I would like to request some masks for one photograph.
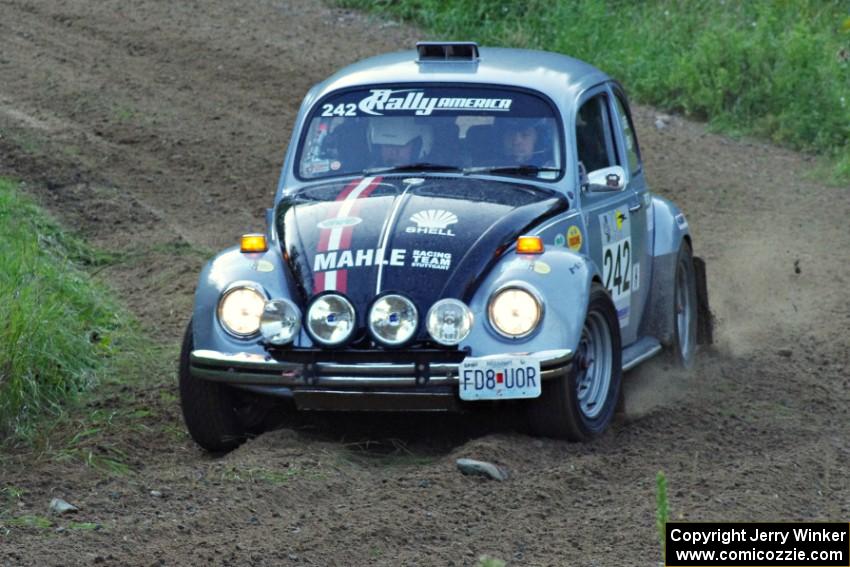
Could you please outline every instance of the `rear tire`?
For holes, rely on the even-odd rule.
[[[190,355],[193,349],[193,339],[192,322],[190,322],[185,333],[180,356],[179,375],[179,388],[184,421],[193,440],[204,449],[211,452],[221,452],[233,450],[245,441],[246,431],[237,415],[236,408],[235,392],[226,385],[194,377],[190,374]]]
[[[682,241],[677,259],[672,309],[673,325],[673,342],[671,346],[670,358],[679,368],[690,369],[694,364],[697,341],[697,324],[698,312],[696,275],[691,247],[687,241]]]
[[[542,395],[528,405],[529,421],[533,433],[543,436],[568,439],[572,441],[586,441],[598,436],[606,430],[615,414],[619,399],[622,373],[620,331],[615,308],[607,292],[601,284],[594,283],[591,288],[588,310],[578,347],[569,370],[566,374],[543,382]]]

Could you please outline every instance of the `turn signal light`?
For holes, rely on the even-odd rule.
[[[267,241],[265,235],[261,234],[246,234],[241,236],[241,252],[246,253],[266,252],[268,249]]]
[[[543,253],[544,249],[543,243],[541,237],[537,236],[519,236],[517,243],[517,253],[526,254],[538,254]]]

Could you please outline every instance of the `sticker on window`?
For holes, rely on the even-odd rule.
[[[385,111],[410,111],[419,116],[429,116],[436,110],[443,111],[466,111],[473,110],[506,112],[510,111],[513,100],[509,98],[463,97],[429,97],[421,90],[404,89],[400,90],[380,89],[372,89],[370,95],[360,100],[356,107],[362,112],[371,115],[383,115]],[[344,114],[323,114],[323,116],[355,116],[353,105],[345,105]],[[344,105],[338,105],[334,113]],[[348,106],[352,107],[349,114]],[[330,107],[333,105],[324,105]]]

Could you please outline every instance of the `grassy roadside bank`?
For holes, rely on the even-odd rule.
[[[101,382],[118,367],[128,364],[128,358],[144,340],[134,328],[132,320],[113,298],[111,293],[89,274],[114,259],[89,247],[79,239],[68,234],[20,191],[17,183],[0,178],[0,331],[0,443],[28,438],[35,434],[41,420],[60,417],[65,403],[75,401],[80,393]]]
[[[818,153],[834,161],[833,172],[837,179],[850,179],[850,4],[844,0],[756,0],[751,2],[706,0],[681,1],[655,0],[644,2],[569,0],[498,0],[334,0],[340,6],[376,12],[419,25],[438,38],[473,40],[483,44],[553,50],[586,60],[622,80],[635,100],[709,121],[714,128],[732,135],[753,135],[800,150]]]

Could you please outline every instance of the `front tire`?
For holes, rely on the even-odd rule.
[[[179,388],[184,421],[193,440],[204,449],[211,452],[224,452],[234,449],[243,443],[246,437],[246,432],[236,412],[235,392],[226,385],[194,377],[190,374],[190,355],[193,349],[193,339],[192,322],[190,321],[183,339],[179,368]]]
[[[543,382],[542,396],[528,404],[529,420],[533,433],[544,436],[568,439],[572,441],[586,441],[598,436],[606,430],[615,413],[619,398],[622,372],[620,331],[615,307],[602,284],[594,283],[591,288],[588,310],[578,347],[569,371],[565,375]]]

